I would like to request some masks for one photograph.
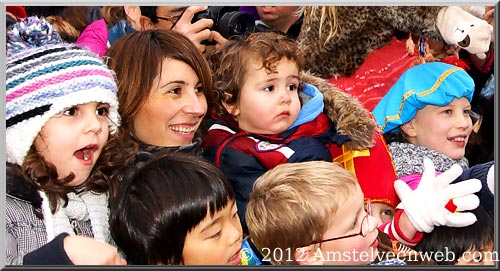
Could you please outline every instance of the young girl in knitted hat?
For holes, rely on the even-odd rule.
[[[464,170],[468,168],[468,160],[464,157],[466,145],[472,130],[471,109],[470,103],[473,95],[474,87],[474,81],[463,69],[452,65],[440,62],[430,62],[413,67],[403,74],[395,84],[377,105],[373,111],[376,120],[388,142],[389,149],[392,155],[398,178],[402,179],[413,189],[418,186],[423,170],[423,161],[425,157],[430,158],[433,162],[438,172],[442,172],[448,169],[454,164],[459,164]],[[468,178],[475,177],[483,181],[483,188],[480,193],[481,202],[482,206],[492,206],[493,196],[486,185],[487,173],[494,162],[492,162],[476,166],[471,170],[474,174],[469,171],[463,172]],[[491,214],[493,209],[487,208]]]
[[[113,74],[97,55],[73,45],[62,43],[60,37],[44,19],[30,17],[17,23],[8,33],[6,71],[6,158],[7,162],[6,235],[6,264],[58,264],[126,264],[112,244],[108,220],[107,180],[111,169],[109,165],[119,158],[119,153],[112,154],[114,143],[107,143],[119,122],[116,93],[117,89]]]

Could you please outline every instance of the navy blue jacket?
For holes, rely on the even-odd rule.
[[[233,186],[239,215],[244,231],[247,232],[245,217],[246,205],[255,180],[268,170],[273,168],[279,164],[320,160],[327,161],[333,161],[329,148],[341,145],[350,138],[337,134],[336,127],[325,114],[321,114],[312,121],[299,125],[280,134],[271,136],[249,133],[241,130],[235,125],[219,120],[210,126],[208,133],[204,139],[203,156],[220,168]]]
[[[486,163],[474,165],[468,169],[464,170],[462,174],[455,180],[451,183],[457,183],[469,179],[474,178],[479,179],[482,183],[482,189],[476,193],[480,200],[480,204],[488,213],[493,220],[494,216],[494,195],[488,187],[487,182],[487,176],[489,168],[494,164],[494,160]]]

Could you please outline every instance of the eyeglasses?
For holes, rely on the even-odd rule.
[[[183,13],[179,14],[166,17],[160,16],[156,16],[156,18],[160,20],[164,20],[169,22],[173,24],[172,25],[170,28],[171,29],[174,27],[182,15]]]
[[[172,22],[172,23],[176,21],[176,18],[177,20],[179,16],[177,15],[174,15],[166,17],[161,16],[157,16],[156,15],[157,19],[164,20]]]
[[[360,235],[364,237],[366,237],[371,229],[369,220],[368,216],[369,217],[371,213],[371,200],[367,198],[366,207],[365,205],[366,214],[362,220],[359,233],[351,234],[343,236],[331,238],[311,243],[310,245],[315,244],[337,240],[342,239],[348,238]]]

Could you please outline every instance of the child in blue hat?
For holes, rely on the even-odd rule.
[[[468,161],[465,157],[465,147],[472,131],[471,102],[474,90],[474,81],[462,68],[441,62],[429,62],[411,68],[404,73],[373,110],[373,114],[380,128],[386,139],[391,153],[398,178],[402,179],[413,189],[417,188],[423,169],[423,161],[426,156],[432,160],[438,172],[442,172],[448,169],[454,164],[458,164],[465,170],[464,174],[470,175],[468,171]],[[494,163],[490,162],[476,166],[473,171],[477,173],[469,177],[476,177],[485,181],[487,172]],[[483,185],[481,205],[493,200],[493,196],[485,184]]]
[[[424,156],[435,157],[433,161],[437,169],[443,171],[447,169],[454,163],[459,163],[465,170],[469,165],[464,155],[467,142],[472,129],[471,108],[470,104],[474,90],[474,81],[462,68],[439,62],[431,62],[413,67],[403,74],[400,78],[374,109],[373,113],[378,125],[391,143],[390,149],[396,164],[398,177],[420,172],[417,161],[421,164]],[[405,165],[414,165],[418,168],[405,166]]]

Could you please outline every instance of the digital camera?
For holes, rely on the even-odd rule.
[[[206,10],[196,13],[192,19],[192,23],[204,18],[208,19],[212,19],[214,23],[212,29],[220,33],[223,37],[227,39],[233,36],[238,35],[246,35],[255,31],[255,23],[251,15],[247,13],[242,12],[238,11],[238,7],[224,6],[209,6]]]

